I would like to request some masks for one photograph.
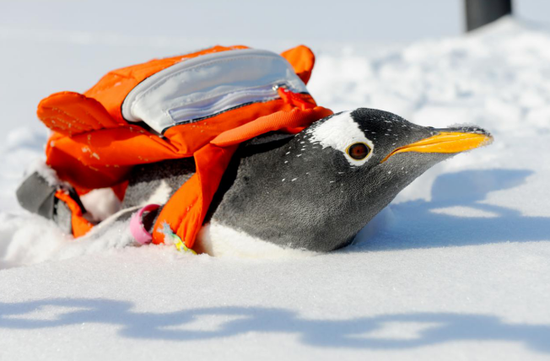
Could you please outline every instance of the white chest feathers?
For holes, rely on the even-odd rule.
[[[272,243],[253,237],[248,234],[221,224],[215,221],[213,221],[204,225],[199,233],[194,247],[197,252],[206,253],[212,256],[220,257],[251,258],[267,258],[271,259],[286,258],[299,258],[311,256],[317,254],[314,252],[303,250],[281,247]]]

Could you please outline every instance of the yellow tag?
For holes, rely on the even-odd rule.
[[[196,255],[197,253],[193,250],[187,247],[181,239],[176,234],[172,234],[173,243],[178,251],[181,252],[191,252],[191,253]]]
[[[197,253],[193,250],[187,247],[180,237],[172,231],[167,222],[162,223],[162,229],[157,232],[159,232],[163,233],[165,238],[164,239],[165,243],[168,244],[167,239],[169,236],[171,240],[174,245],[179,252],[189,252],[196,255]]]

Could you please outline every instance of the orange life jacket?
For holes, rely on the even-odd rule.
[[[150,61],[109,72],[94,86],[83,94],[72,92],[54,93],[40,102],[37,113],[41,121],[53,131],[46,148],[47,164],[55,170],[61,179],[70,183],[80,196],[95,188],[111,187],[122,201],[124,196],[129,172],[135,165],[193,156],[196,164],[196,172],[167,202],[161,212],[153,229],[153,243],[162,243],[164,239],[163,227],[165,223],[191,248],[231,157],[240,143],[270,131],[298,133],[315,121],[332,114],[330,110],[316,105],[312,97],[304,91],[314,64],[314,56],[310,49],[304,46],[293,48],[278,55],[241,46],[224,47],[217,46],[196,53]],[[81,208],[63,192],[58,192],[57,197],[68,204],[72,212],[73,235],[78,238],[94,226],[84,219]],[[145,126],[138,121],[144,121],[152,127]],[[230,80],[224,84],[225,76]]]

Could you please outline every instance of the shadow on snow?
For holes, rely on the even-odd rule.
[[[473,314],[435,313],[415,313],[386,315],[339,320],[305,319],[295,312],[279,308],[245,307],[196,308],[167,313],[135,312],[131,302],[102,299],[48,299],[19,303],[0,303],[0,328],[26,330],[78,325],[85,323],[121,326],[118,334],[123,337],[139,339],[183,341],[206,340],[221,337],[231,337],[253,332],[295,334],[303,344],[319,347],[339,348],[406,349],[458,341],[497,341],[518,342],[535,351],[550,353],[550,325],[537,325],[505,323],[496,316]],[[392,323],[402,327],[413,323],[419,330],[407,337],[399,337],[376,334]],[[197,329],[197,322],[213,316],[220,318],[221,322],[212,330]],[[46,307],[55,307],[59,311],[54,319],[40,319],[40,312]]]
[[[392,224],[368,238],[359,236],[359,243],[348,248],[349,251],[365,251],[471,245],[513,241],[520,242],[550,240],[550,218],[525,216],[517,209],[483,203],[489,193],[514,188],[524,184],[526,178],[535,173],[529,170],[493,169],[495,170],[470,170],[461,172],[442,174],[435,180],[431,190],[432,200],[428,202],[421,200],[407,202],[390,206],[393,216]],[[459,206],[487,213],[491,217],[463,217],[434,212],[434,210]],[[535,198],[537,194],[528,195]],[[443,239],[440,235],[446,235]]]

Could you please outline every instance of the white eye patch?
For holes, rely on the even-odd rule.
[[[360,166],[364,164],[371,158],[374,153],[374,146],[371,140],[366,137],[357,124],[352,118],[349,111],[334,116],[318,126],[306,131],[311,137],[311,142],[318,142],[323,148],[330,147],[343,153],[348,162],[354,166]],[[358,160],[351,158],[346,151],[349,147],[356,143],[363,143],[367,145],[371,148],[371,152],[364,159]]]

